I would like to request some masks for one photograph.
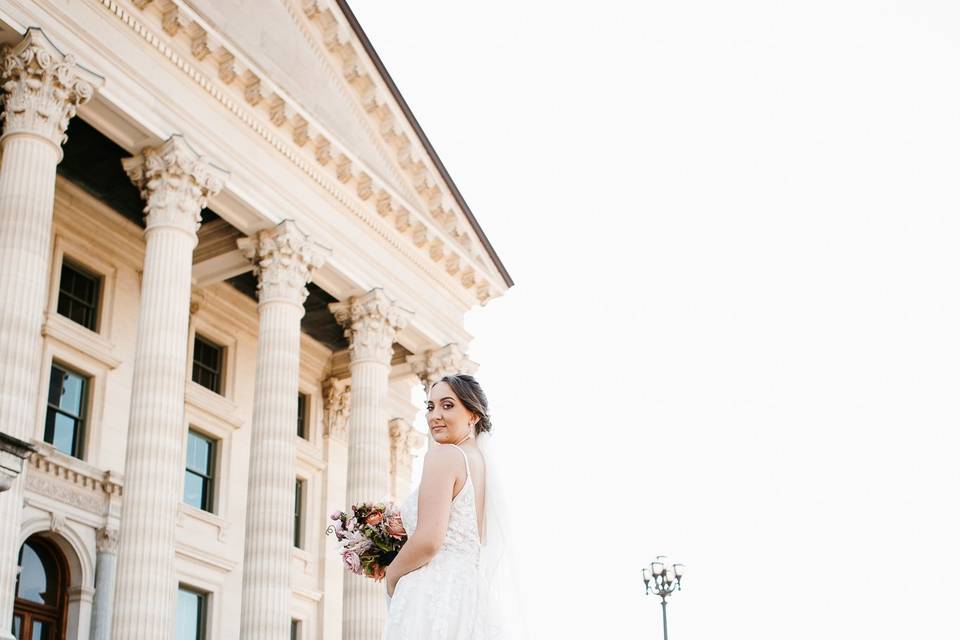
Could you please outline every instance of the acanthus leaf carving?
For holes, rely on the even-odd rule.
[[[144,210],[147,228],[157,225],[177,226],[191,233],[195,233],[199,227],[201,210],[206,206],[208,198],[217,194],[222,188],[229,174],[192,149],[180,135],[174,135],[161,145],[144,149],[140,154],[123,160],[123,167],[131,181],[138,187],[146,203]]]
[[[370,360],[388,364],[392,356],[392,346],[398,333],[406,326],[412,313],[390,300],[381,288],[375,288],[363,295],[354,297],[344,302],[333,303],[329,307],[335,318],[345,329],[345,333],[350,343],[351,361]]]
[[[253,262],[255,274],[258,278],[258,298],[261,304],[276,301],[294,302],[302,306],[308,295],[306,284],[310,278],[310,271],[320,267],[330,251],[314,242],[300,230],[296,223],[290,220],[285,220],[272,229],[260,231],[256,236],[237,239],[237,243],[244,256]]]
[[[97,528],[96,537],[96,547],[98,553],[108,553],[117,554],[119,543],[119,532],[116,528],[108,527]]]
[[[439,348],[406,357],[413,373],[418,376],[428,393],[431,385],[447,375],[464,374],[474,374],[479,365],[469,359],[464,349],[456,343],[451,343]]]
[[[60,53],[39,29],[29,28],[19,44],[3,49],[1,78],[4,107],[1,117],[4,125],[4,137],[20,133],[29,133],[42,136],[56,146],[61,158],[60,145],[67,141],[66,132],[69,122],[76,113],[77,107],[91,99],[95,85],[103,80],[79,66],[73,56]]]

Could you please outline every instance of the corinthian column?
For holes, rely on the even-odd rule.
[[[65,131],[78,106],[90,99],[100,79],[78,66],[72,56],[61,54],[38,29],[29,29],[19,44],[3,51],[0,78],[4,101],[2,146],[3,154],[0,169],[0,351],[0,429],[9,436],[25,441],[31,438],[35,422],[37,385],[40,375],[42,319],[47,293],[56,166],[62,158],[61,144],[66,140]],[[22,475],[0,499],[0,639],[10,638],[23,490]]]
[[[290,633],[290,560],[294,537],[295,444],[300,352],[300,320],[303,315],[310,270],[319,266],[327,252],[308,240],[292,221],[284,221],[273,230],[261,231],[256,237],[239,239],[240,250],[254,263],[254,273],[258,276],[259,326],[247,502],[240,637],[246,640],[288,640]]]
[[[464,373],[473,374],[479,365],[469,359],[461,347],[453,342],[441,348],[424,352],[420,354],[408,356],[407,360],[410,364],[413,373],[419,377],[423,385],[428,399],[431,386],[445,376]],[[432,437],[427,437],[428,449],[432,449],[436,444]]]
[[[93,600],[93,607],[90,640],[110,640],[111,636],[110,631],[112,619],[112,610],[116,572],[118,540],[118,533],[116,529],[105,527],[97,530],[96,545],[97,553],[95,575],[95,590]]]
[[[208,197],[220,191],[227,174],[194,152],[180,136],[174,136],[161,145],[122,162],[125,170],[146,201],[146,251],[143,270],[127,444],[113,630],[113,640],[167,640],[173,636],[176,589],[174,543],[179,481],[183,472],[181,454],[184,426],[185,351],[188,333],[192,253],[196,245],[201,211]]]
[[[350,403],[346,506],[365,501],[379,501],[389,494],[388,477],[390,460],[388,426],[384,405],[387,397],[392,347],[397,332],[405,326],[410,314],[388,299],[378,287],[363,295],[329,306],[338,321],[343,326],[350,343],[351,398]],[[343,640],[380,640],[386,613],[382,584],[348,575],[344,588]]]

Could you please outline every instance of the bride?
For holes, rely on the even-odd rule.
[[[515,624],[508,629],[496,600],[504,594],[506,561],[506,539],[499,482],[496,478],[488,448],[491,427],[485,394],[473,376],[462,374],[445,377],[432,385],[427,403],[427,420],[431,435],[437,445],[425,455],[420,487],[410,495],[401,507],[401,517],[409,538],[393,562],[387,567],[385,577],[389,608],[383,640],[489,640],[521,637]]]

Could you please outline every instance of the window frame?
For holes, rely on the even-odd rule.
[[[309,427],[309,415],[310,395],[298,390],[297,435],[301,439],[309,441],[310,430]]]
[[[221,446],[221,440],[189,424],[184,445],[183,475],[183,488],[181,492],[181,502],[186,505],[197,510],[216,515],[217,503],[217,482],[219,457]],[[210,455],[207,463],[208,469],[205,474],[191,468],[188,461],[189,455],[189,445],[191,434],[202,440],[210,443]],[[186,479],[188,473],[200,477],[204,480],[202,506],[195,505],[186,501]]]
[[[209,629],[211,593],[209,591],[195,587],[187,583],[179,582],[177,586],[178,598],[181,591],[197,596],[199,601],[199,605],[197,615],[197,632],[193,640],[206,640],[209,636]],[[175,614],[175,625],[179,614],[179,610]]]
[[[227,347],[208,337],[206,333],[197,330],[193,336],[191,351],[191,380],[200,386],[218,395],[225,396],[225,372],[227,360]],[[214,371],[207,363],[197,362],[197,347],[198,343],[217,351],[217,367]],[[197,380],[197,367],[214,377],[215,389],[208,386]]]
[[[305,511],[307,488],[307,480],[299,476],[295,477],[294,498],[294,539],[293,544],[294,548],[305,551]]]
[[[105,347],[112,347],[114,307],[118,278],[120,269],[134,271],[142,266],[142,260],[131,261],[128,254],[111,254],[110,249],[115,250],[112,239],[101,244],[92,245],[79,238],[69,225],[65,227],[56,216],[68,214],[57,209],[54,218],[54,235],[46,305],[47,323],[55,317],[74,327]],[[74,268],[100,277],[100,285],[96,331],[92,331],[79,323],[75,323],[57,312],[62,266],[65,261]],[[71,184],[63,183],[69,188],[77,188]],[[86,215],[88,211],[85,207],[81,213]],[[62,203],[58,202],[56,206],[61,207]],[[88,195],[83,191],[81,197]],[[71,216],[74,210],[70,207]]]
[[[54,304],[55,313],[95,333],[100,333],[102,309],[103,293],[105,286],[105,276],[86,266],[67,255],[63,255],[59,267],[59,274],[57,279],[56,300]],[[65,269],[69,269],[79,275],[93,280],[95,285],[94,297],[91,304],[70,293],[64,292],[63,287],[63,277]],[[60,312],[60,300],[65,294],[70,302],[91,308],[92,327],[74,319],[70,316]]]
[[[21,637],[32,637],[34,621],[38,621],[49,624],[53,632],[51,637],[58,639],[64,637],[67,618],[70,614],[69,597],[71,580],[70,569],[62,550],[52,541],[34,534],[22,542],[17,553],[17,563],[21,565],[24,546],[30,545],[40,560],[43,569],[47,571],[50,563],[55,572],[55,577],[59,579],[56,604],[43,604],[19,597],[20,581],[20,571],[18,573],[14,587],[14,604],[11,622],[19,616]]]
[[[47,370],[46,399],[44,403],[45,411],[44,411],[42,440],[61,453],[76,459],[85,460],[87,451],[87,432],[89,428],[91,397],[91,391],[95,376],[78,370],[54,357]],[[51,405],[49,398],[53,379],[53,368],[59,369],[63,374],[71,374],[83,380],[81,399],[80,415],[76,416],[56,406]],[[53,441],[55,437],[50,440],[47,439],[51,411],[64,415],[75,420],[77,425],[73,436],[73,440],[70,452],[63,451],[55,446]]]

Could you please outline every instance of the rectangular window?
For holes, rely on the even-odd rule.
[[[180,585],[178,589],[176,620],[176,640],[206,640],[206,626],[208,599],[207,594]]]
[[[71,456],[79,458],[83,455],[83,448],[88,382],[88,378],[54,363],[51,370],[44,438],[45,442],[52,444],[56,449]]]
[[[298,396],[297,421],[297,433],[298,437],[306,439],[306,415],[307,397],[304,393],[299,393]]]
[[[300,640],[300,621],[295,619],[291,620],[290,636],[290,640]]]
[[[93,331],[97,331],[97,321],[101,282],[100,277],[89,273],[69,263],[64,261],[61,268],[57,313]]]
[[[188,433],[185,477],[184,486],[184,502],[204,511],[213,512],[213,496],[216,447],[215,441],[190,429]]]
[[[222,393],[221,388],[222,376],[223,348],[196,334],[194,344],[192,377],[193,381],[217,393]]]
[[[294,546],[303,550],[303,537],[302,533],[303,521],[303,501],[305,480],[297,478],[295,485],[294,520]]]

